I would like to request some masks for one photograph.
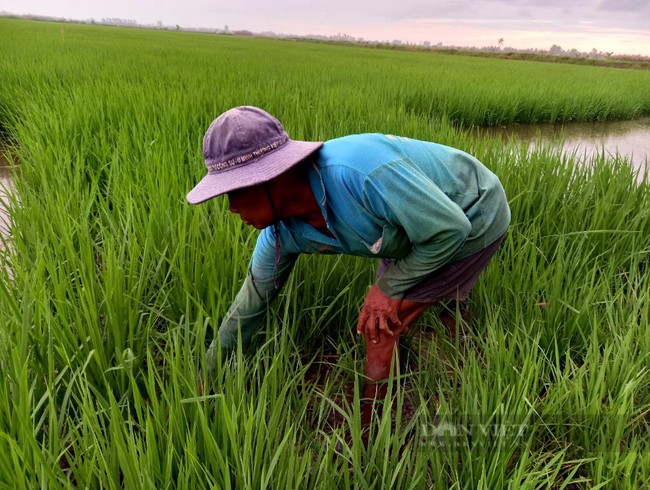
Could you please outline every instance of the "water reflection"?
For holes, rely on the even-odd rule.
[[[12,182],[10,169],[7,167],[8,163],[4,156],[2,146],[0,146],[0,235],[3,239],[9,235],[10,221],[3,204],[7,197],[7,193],[11,191],[12,187]],[[2,240],[0,240],[0,248],[4,247],[3,246]]]
[[[642,172],[648,170],[647,166],[650,159],[650,117],[638,120],[627,121],[557,124],[539,124],[504,126],[498,127],[478,128],[478,134],[484,136],[498,136],[508,140],[514,139],[528,143],[532,150],[539,141],[543,144],[561,144],[566,152],[573,153],[588,158],[596,154],[619,155],[630,161],[634,168]]]

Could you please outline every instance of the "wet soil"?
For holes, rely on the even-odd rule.
[[[311,428],[315,431],[330,435],[339,430],[347,444],[351,444],[352,440],[350,424],[354,413],[355,399],[355,390],[359,390],[362,436],[363,441],[366,445],[371,432],[378,425],[372,421],[380,420],[383,410],[390,407],[391,426],[393,433],[405,430],[416,415],[420,406],[421,395],[415,386],[414,379],[420,369],[428,369],[430,348],[437,342],[449,342],[458,337],[463,342],[465,330],[457,334],[455,315],[438,313],[439,326],[435,327],[422,324],[414,325],[410,331],[400,337],[400,379],[394,381],[391,400],[386,402],[361,398],[363,383],[355,387],[354,374],[342,367],[340,356],[336,353],[325,353],[311,363],[305,373],[303,390],[310,400],[307,416]],[[463,311],[464,325],[471,318],[467,311]],[[324,396],[328,398],[332,403],[323,403]],[[307,365],[311,360],[304,357],[303,362]],[[406,441],[414,436],[414,431]],[[401,396],[395,395],[398,390]],[[341,449],[339,442],[337,449]]]

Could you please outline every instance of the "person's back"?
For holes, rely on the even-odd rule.
[[[505,194],[497,176],[477,159],[461,150],[439,144],[397,136],[373,133],[351,135],[327,141],[315,155],[323,179],[335,183],[327,194],[328,204],[335,214],[342,216],[354,214],[357,231],[363,234],[362,216],[350,209],[350,198],[371,208],[381,208],[381,203],[366,202],[378,194],[390,202],[391,208],[415,207],[404,210],[406,214],[419,213],[423,210],[421,202],[412,202],[419,192],[434,184],[446,197],[460,208],[471,224],[471,229],[462,247],[454,255],[454,259],[463,258],[484,248],[506,232],[510,219],[510,213]],[[376,194],[368,190],[373,186]],[[378,213],[382,214],[380,209],[374,209]],[[428,199],[436,199],[431,194]]]

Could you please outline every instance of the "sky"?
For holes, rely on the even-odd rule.
[[[132,19],[142,24],[154,24],[159,21],[166,25],[189,27],[223,28],[227,25],[230,30],[246,29],[255,32],[272,31],[278,33],[302,35],[314,34],[327,35],[345,34],[368,40],[442,43],[449,46],[496,46],[502,37],[506,47],[549,49],[554,43],[566,50],[573,48],[590,52],[594,47],[599,51],[650,56],[650,0],[307,0],[102,0],[0,0],[0,10],[18,14],[36,14],[80,20],[111,18]]]

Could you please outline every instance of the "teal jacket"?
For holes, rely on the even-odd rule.
[[[439,144],[384,134],[359,134],[327,141],[315,155],[308,171],[309,182],[333,238],[302,221],[290,219],[279,222],[280,259],[276,260],[276,237],[272,226],[261,231],[256,244],[246,279],[222,322],[218,335],[222,348],[236,345],[239,327],[243,343],[248,342],[255,331],[263,322],[267,306],[287,278],[300,253],[341,253],[364,257],[398,259],[388,266],[376,285],[389,297],[401,298],[404,292],[444,265],[482,250],[506,232],[510,221],[510,212],[502,185],[497,177],[475,158],[465,152]]]

